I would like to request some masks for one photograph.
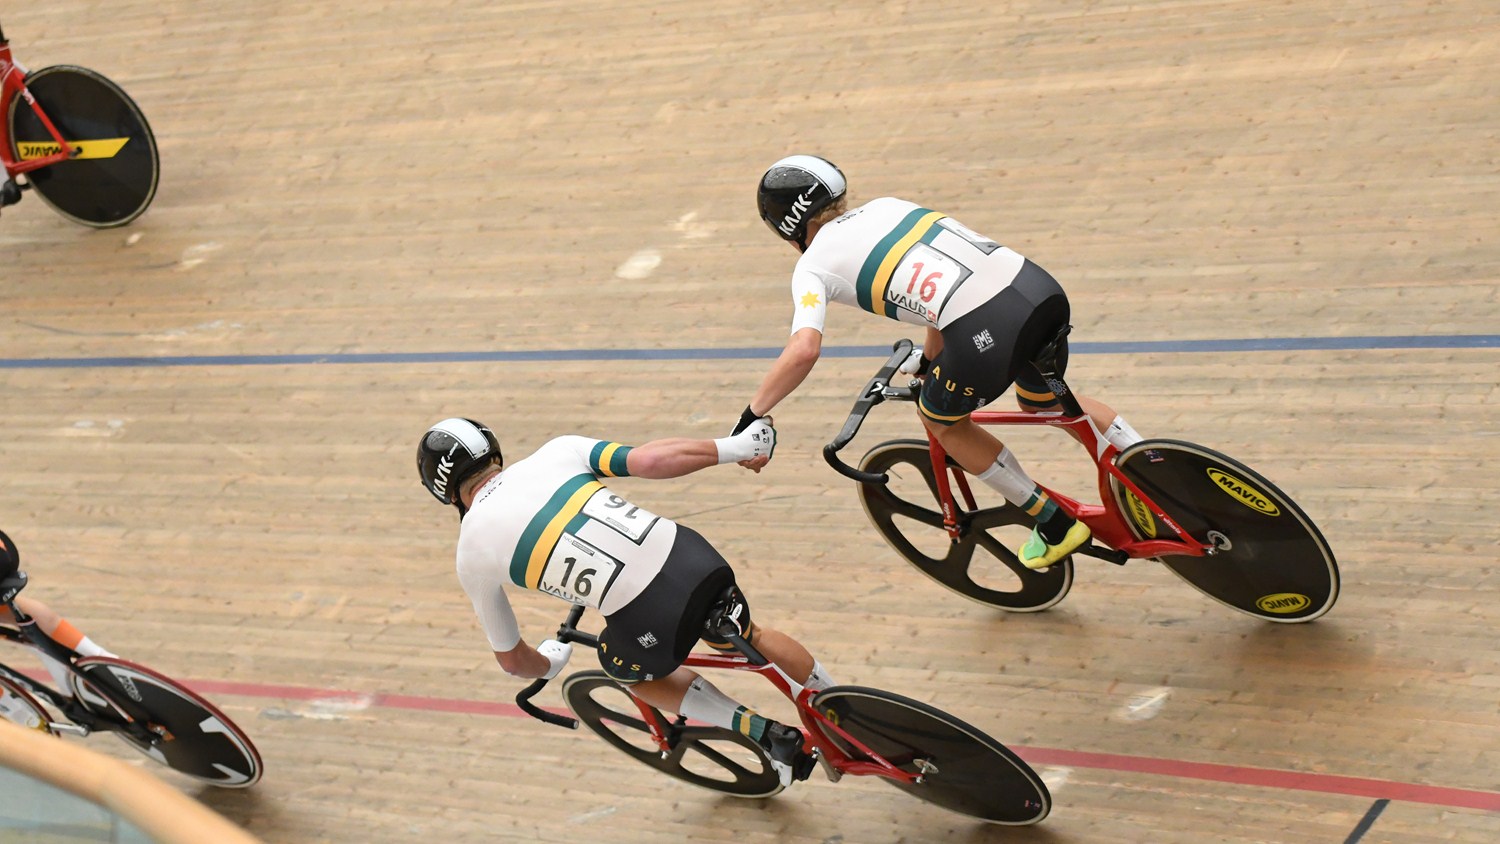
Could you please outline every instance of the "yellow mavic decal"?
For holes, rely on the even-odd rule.
[[[1306,596],[1299,593],[1275,593],[1261,597],[1256,602],[1256,606],[1263,611],[1280,614],[1287,614],[1300,611],[1310,606],[1311,600]]]
[[[106,138],[86,140],[67,140],[68,144],[79,152],[74,159],[112,159],[130,139],[124,138]],[[41,142],[23,141],[17,142],[17,149],[21,161],[41,158],[62,152],[62,146],[50,140]]]
[[[1153,516],[1140,499],[1127,489],[1125,493],[1125,497],[1127,508],[1134,522],[1145,538],[1153,539],[1157,536],[1155,521]]]
[[[1248,507],[1265,515],[1274,517],[1280,514],[1279,508],[1263,493],[1236,477],[1216,468],[1208,468],[1207,474],[1219,488],[1231,497]]]

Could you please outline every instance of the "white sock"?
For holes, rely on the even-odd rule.
[[[1003,447],[994,464],[982,474],[978,475],[978,479],[1001,494],[1010,504],[1023,507],[1030,505],[1038,486],[1026,473],[1008,447]]]
[[[723,728],[738,731],[758,740],[764,727],[765,719],[726,695],[704,677],[699,676],[690,685],[679,708],[679,714],[691,719]]]
[[[89,637],[84,636],[77,645],[74,650],[83,656],[95,656],[116,657],[116,655],[93,642]]]
[[[821,663],[815,659],[814,665],[807,681],[803,683],[804,687],[816,691],[820,691],[830,687],[836,684]]]
[[[1104,433],[1105,438],[1115,447],[1122,451],[1143,439],[1122,416],[1117,415]]]

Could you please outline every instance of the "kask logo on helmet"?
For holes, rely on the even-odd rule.
[[[812,203],[812,196],[818,189],[820,185],[814,185],[796,199],[778,227],[781,232],[789,236],[794,234],[803,219],[804,215]]]
[[[445,497],[447,496],[447,485],[455,462],[452,458],[453,451],[459,446],[456,442],[447,455],[440,458],[437,466],[433,485],[436,492]]]

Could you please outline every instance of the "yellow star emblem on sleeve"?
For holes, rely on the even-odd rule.
[[[803,295],[800,300],[800,306],[809,308],[816,307],[819,303],[819,295],[812,292],[810,292]]]

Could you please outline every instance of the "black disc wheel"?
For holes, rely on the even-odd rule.
[[[1194,539],[1217,549],[1204,557],[1168,556],[1159,560],[1188,583],[1219,602],[1257,618],[1278,622],[1304,622],[1320,617],[1333,606],[1340,590],[1339,570],[1327,542],[1307,515],[1275,485],[1243,464],[1203,446],[1172,440],[1145,440],[1118,454],[1117,464],[1122,473]],[[1176,535],[1116,479],[1111,477],[1113,494],[1137,538],[1170,538]]]
[[[602,671],[584,671],[572,675],[563,683],[562,696],[579,721],[614,747],[643,764],[682,781],[725,794],[751,798],[765,798],[780,792],[784,788],[766,753],[754,740],[737,732],[713,726],[677,724],[676,719],[651,708],[655,721],[667,728],[672,738],[672,748],[663,755],[635,699]]]
[[[74,695],[84,706],[106,717],[124,716],[134,720],[156,737],[150,740],[125,730],[115,733],[151,759],[190,777],[218,787],[243,788],[256,784],[264,769],[259,755],[249,738],[231,720],[210,703],[174,681],[143,666],[111,657],[84,657],[75,664],[86,680],[71,674]]]
[[[81,67],[61,65],[37,70],[25,77],[26,86],[66,142],[80,151],[75,158],[28,172],[26,178],[37,194],[63,216],[83,225],[103,228],[123,225],[137,218],[153,200],[159,176],[159,155],[153,134],[139,108],[120,87],[96,72]],[[13,154],[20,162],[59,152],[59,145],[28,103],[20,97],[12,98],[8,116]]]
[[[915,797],[949,810],[996,824],[1021,825],[1036,824],[1049,814],[1052,798],[1039,776],[1013,752],[981,731],[932,706],[885,691],[854,686],[834,686],[817,694],[810,704],[840,730],[900,770],[921,775],[920,780],[909,783],[883,777],[887,782]],[[870,758],[844,736],[820,723],[819,728],[827,741],[855,759]]]
[[[914,567],[943,586],[978,603],[1013,612],[1032,612],[1047,609],[1062,600],[1074,581],[1071,555],[1043,572],[1025,568],[1011,548],[1019,547],[1032,530],[1033,520],[1021,510],[1001,500],[997,505],[961,515],[966,527],[960,542],[952,543],[944,527],[936,480],[927,441],[902,439],[881,443],[864,456],[859,467],[864,472],[888,474],[888,484],[859,484],[858,495],[871,522],[888,544]],[[950,474],[960,469],[949,459]],[[962,499],[955,486],[954,495],[961,505]]]

